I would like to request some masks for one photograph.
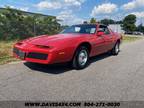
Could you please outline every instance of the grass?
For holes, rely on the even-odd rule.
[[[14,61],[18,61],[18,59],[14,58],[12,53],[12,49],[13,45],[16,41],[17,40],[13,41],[0,41],[0,65],[3,64],[4,64]]]
[[[17,61],[19,60],[13,57],[12,50],[13,44],[17,42],[17,40],[9,41],[2,41],[1,39],[0,44],[0,65],[3,64],[9,63],[10,62]],[[126,35],[124,36],[123,37],[123,43],[133,42],[134,41],[142,39],[142,37],[138,36],[140,37],[136,36],[130,36]]]
[[[142,36],[138,36],[134,35],[133,36],[127,35],[123,35],[123,41],[124,43],[133,42],[137,40],[143,39],[143,37]]]

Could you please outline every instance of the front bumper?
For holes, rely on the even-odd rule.
[[[22,46],[18,45],[14,45],[13,52],[14,57],[15,57],[22,60],[30,62],[45,64],[50,64],[54,63],[55,55],[54,51],[46,49],[35,48],[33,45],[29,46],[31,45],[27,46],[21,45]]]

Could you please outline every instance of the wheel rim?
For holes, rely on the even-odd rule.
[[[84,66],[86,63],[88,59],[88,55],[86,50],[81,50],[78,57],[78,61],[81,66]]]
[[[120,52],[119,51],[119,44],[116,44],[115,49],[116,53]]]

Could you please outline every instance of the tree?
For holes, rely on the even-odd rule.
[[[95,24],[96,23],[96,19],[95,18],[91,18],[90,23]]]
[[[144,27],[142,24],[138,25],[137,30],[137,31],[142,32],[144,33]]]
[[[111,24],[115,24],[115,21],[111,19],[104,19],[100,21],[101,23],[107,25]]]
[[[24,39],[33,36],[45,34],[49,34],[49,35],[58,33],[61,29],[61,25],[57,22],[56,17],[50,16],[43,16],[38,14],[34,14],[28,15],[24,14],[22,11],[14,9],[7,7],[4,11],[0,12],[0,39],[4,40],[17,39]]]
[[[115,24],[122,24],[122,23],[121,19],[120,21],[115,21]]]
[[[136,16],[132,14],[131,14],[127,16],[126,16],[123,21],[122,26],[123,30],[127,32],[132,32],[136,30],[136,24],[135,26],[136,20]]]

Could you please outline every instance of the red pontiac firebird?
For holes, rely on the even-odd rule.
[[[51,36],[45,35],[39,36],[21,41],[15,44],[13,50],[14,56],[23,60],[30,62],[45,64],[51,64],[71,61],[72,66],[76,69],[81,69],[86,67],[88,63],[89,59],[89,57],[95,56],[109,51],[112,53],[110,54],[116,55],[119,53],[120,47],[119,48],[122,39],[121,35],[118,34],[114,32],[106,26],[101,24],[82,24],[78,25],[74,25],[67,28],[60,33],[56,35]]]

